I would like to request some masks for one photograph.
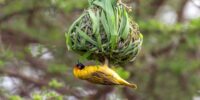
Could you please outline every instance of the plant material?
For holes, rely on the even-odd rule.
[[[82,15],[72,24],[67,34],[66,35],[66,42],[69,50],[72,50],[82,55],[87,56],[87,58],[91,59],[95,59],[100,61],[103,62],[104,58],[108,58],[111,63],[116,64],[124,63],[126,62],[133,61],[138,53],[141,47],[143,38],[142,34],[139,31],[138,25],[130,18],[127,11],[127,7],[123,4],[114,0],[89,0],[90,5],[88,9],[84,11]]]

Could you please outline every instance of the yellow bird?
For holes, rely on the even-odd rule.
[[[79,63],[75,65],[73,70],[74,76],[80,79],[89,81],[89,82],[97,84],[108,85],[122,85],[130,87],[136,89],[137,87],[137,85],[136,84],[132,84],[121,78],[115,71],[108,67],[108,61],[106,60],[104,65],[87,66],[86,66],[81,63]]]

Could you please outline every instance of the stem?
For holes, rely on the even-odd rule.
[[[132,7],[128,6],[120,0],[118,0],[118,3],[123,6],[130,12],[132,11]]]

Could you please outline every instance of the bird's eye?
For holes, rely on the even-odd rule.
[[[75,66],[78,66],[76,67],[80,69],[80,70],[84,68],[85,67],[82,63],[79,63]]]

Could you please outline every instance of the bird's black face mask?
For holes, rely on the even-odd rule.
[[[85,67],[82,63],[78,63],[77,65],[76,63],[76,67],[81,70]]]

